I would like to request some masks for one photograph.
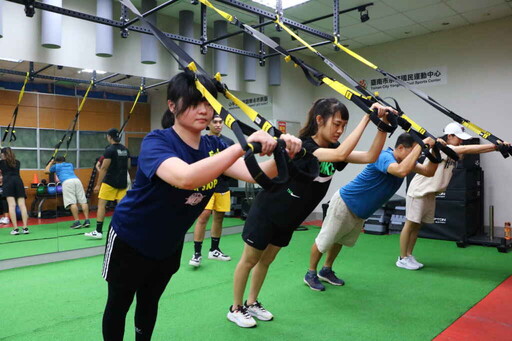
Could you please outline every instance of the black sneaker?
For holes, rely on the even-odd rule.
[[[78,229],[82,227],[82,223],[81,225],[80,221],[76,221],[69,227],[72,229]]]
[[[319,272],[317,277],[321,280],[329,283],[336,286],[342,286],[346,283],[344,281],[336,276],[334,270],[333,272],[331,268],[323,267]]]
[[[317,291],[324,291],[325,289],[324,285],[319,281],[319,278],[316,273],[312,274],[308,271],[305,276],[304,279],[304,283],[308,285],[312,290]]]

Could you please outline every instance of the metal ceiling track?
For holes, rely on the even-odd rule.
[[[277,0],[276,12],[280,14],[281,20],[288,26],[322,39],[323,41],[313,46],[319,46],[328,44],[334,41],[333,35],[339,37],[340,32],[339,27],[339,15],[353,11],[361,11],[374,4],[370,2],[351,8],[343,10],[339,9],[339,0],[333,0],[333,13],[307,20],[301,23],[283,17],[282,0]],[[24,6],[26,15],[30,17],[34,15],[35,9],[44,10],[96,23],[112,26],[120,29],[122,37],[127,38],[130,31],[146,34],[152,34],[149,30],[143,27],[132,25],[140,20],[137,18],[129,19],[125,8],[121,4],[121,20],[117,21],[47,4],[33,0],[6,0]],[[169,33],[164,33],[171,39],[196,45],[201,46],[201,53],[205,54],[208,48],[216,49],[236,54],[259,59],[260,65],[264,65],[264,60],[275,54],[266,54],[262,48],[256,53],[215,43],[216,41],[237,35],[243,32],[242,30],[209,40],[207,40],[207,18],[205,5],[201,5],[201,34],[200,39],[192,38]],[[265,26],[272,24],[277,18],[277,14],[236,0],[217,0],[213,2],[221,3],[245,12],[255,15],[259,20],[259,24],[252,26],[256,28],[263,30]],[[306,25],[306,24],[325,19],[333,16],[333,33],[326,33]],[[169,0],[142,14],[146,17],[159,11],[168,6],[181,0]],[[198,4],[198,0],[183,0],[194,4]],[[305,47],[290,49],[290,52],[304,49]]]

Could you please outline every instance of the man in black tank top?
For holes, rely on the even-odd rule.
[[[102,238],[102,232],[105,213],[105,209],[107,201],[112,201],[117,200],[118,202],[125,196],[127,189],[127,176],[129,160],[130,155],[128,149],[120,143],[119,131],[114,128],[108,130],[106,138],[110,144],[105,150],[104,157],[98,177],[97,184],[93,191],[99,192],[98,197],[97,224],[96,230],[89,233],[85,233],[85,236],[100,239]]]

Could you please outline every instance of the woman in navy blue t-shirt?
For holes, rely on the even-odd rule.
[[[103,270],[103,277],[108,281],[108,298],[103,318],[103,336],[105,340],[122,340],[124,334],[125,318],[135,294],[137,298],[135,313],[136,340],[150,340],[156,320],[159,299],[171,277],[179,268],[185,233],[204,209],[213,192],[219,175],[223,174],[245,181],[254,182],[242,158],[244,152],[239,143],[227,148],[217,136],[200,135],[213,117],[213,109],[195,87],[193,74],[183,71],[170,81],[167,92],[168,107],[175,117],[174,125],[170,128],[149,133],[142,142],[134,187],[117,206],[111,224],[106,247]],[[269,134],[260,130],[248,137],[247,142],[258,142],[262,144],[262,154],[270,155],[277,144]],[[287,149],[292,157],[301,149],[301,140],[285,134],[282,138],[287,144]],[[277,175],[274,160],[261,162],[260,167],[270,178]],[[217,92],[212,82],[198,74],[199,79],[216,98]]]

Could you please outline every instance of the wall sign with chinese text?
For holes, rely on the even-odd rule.
[[[447,66],[441,67],[432,67],[417,71],[405,72],[406,73],[395,74],[398,78],[415,87],[421,87],[439,85],[447,84]],[[390,79],[383,77],[370,79],[368,82],[370,90],[375,91],[385,89],[391,89],[399,87],[401,86]]]

